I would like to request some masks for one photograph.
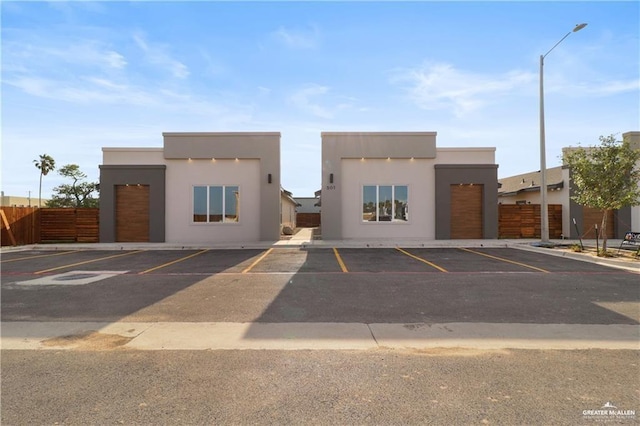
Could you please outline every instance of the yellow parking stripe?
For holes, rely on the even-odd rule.
[[[534,270],[545,273],[550,273],[550,271],[540,268],[519,262],[504,258],[487,254],[473,250],[465,248],[458,248],[461,250],[487,257],[489,258],[506,262]]]
[[[439,266],[431,262],[419,257],[412,254],[398,247],[396,247],[397,250],[411,257],[428,265],[439,270],[439,271],[447,273],[448,272],[446,269]]]
[[[133,254],[139,253],[145,250],[138,250],[136,251],[128,252],[123,254],[113,255],[105,257],[90,260],[61,266],[44,270],[38,271],[33,274],[41,274],[58,270],[72,267],[104,260],[120,257],[127,256]]]
[[[242,275],[243,274],[247,273],[261,261],[273,250],[273,248],[269,248],[268,250],[264,252],[261,256],[248,267],[242,271]]]
[[[348,271],[339,253],[338,252],[337,248],[333,248],[334,253],[338,263],[340,265],[342,272],[347,273]]]
[[[79,251],[77,250],[73,250],[75,251],[59,252],[54,253],[39,255],[29,256],[20,258],[10,259],[0,261],[0,263],[6,263],[19,261],[32,259],[46,257],[50,257],[68,254],[72,253],[76,253]]]
[[[205,252],[209,251],[209,249],[205,249],[200,251],[184,257],[166,263],[146,270],[138,273],[139,274],[144,274],[163,268],[177,263],[183,261],[201,254]]]

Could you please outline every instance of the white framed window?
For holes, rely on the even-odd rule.
[[[409,221],[408,195],[408,185],[363,185],[362,198],[362,222],[388,222],[401,223]]]
[[[192,217],[193,223],[239,223],[240,199],[239,185],[200,185],[193,187],[193,213]]]

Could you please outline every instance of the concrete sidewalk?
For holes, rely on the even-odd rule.
[[[637,325],[528,324],[486,323],[406,324],[318,323],[228,323],[212,322],[194,323],[172,322],[145,323],[123,322],[105,323],[95,322],[4,322],[2,326],[1,350],[103,350],[120,348],[138,350],[364,350],[382,348],[409,349],[459,348],[489,350],[504,349],[539,349],[560,350],[595,349],[640,350],[640,330]]]

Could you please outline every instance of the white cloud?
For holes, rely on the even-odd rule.
[[[102,42],[89,40],[78,41],[74,40],[61,40],[54,44],[48,41],[27,36],[19,41],[15,38],[3,41],[3,63],[5,70],[10,72],[30,70],[44,70],[51,72],[59,68],[66,68],[70,65],[87,68],[106,69],[124,69],[127,64],[125,57]]]
[[[291,102],[297,107],[318,117],[323,118],[333,118],[333,114],[313,100],[329,92],[329,87],[312,84],[295,92],[290,98]]]
[[[258,86],[258,94],[262,96],[266,96],[270,95],[272,91],[270,88],[262,86]]]
[[[308,49],[315,48],[319,42],[319,38],[320,34],[317,26],[311,26],[310,28],[302,29],[288,29],[280,26],[273,34],[277,40],[278,40],[286,46],[295,49]]]
[[[5,80],[5,83],[20,89],[30,95],[50,99],[74,103],[87,104],[103,103],[110,104],[117,103],[144,106],[152,105],[160,102],[151,94],[125,84],[116,83],[101,77],[83,77],[69,81],[63,81],[51,78],[31,76],[22,76]]]
[[[217,94],[214,100],[201,91],[194,93],[187,77],[189,73],[187,66],[169,57],[164,46],[155,46],[139,34],[134,35],[135,45],[115,48],[108,43],[89,39],[79,41],[68,39],[51,40],[24,32],[13,31],[10,38],[3,41],[3,63],[2,84],[22,92],[11,96],[22,96],[25,104],[35,105],[45,99],[58,102],[58,109],[72,108],[76,105],[87,110],[92,109],[102,114],[114,107],[120,110],[131,107],[157,116],[192,117],[196,123],[201,122],[210,127],[214,124],[234,125],[251,121],[251,101]],[[169,71],[176,81],[168,81],[160,74],[140,68],[141,64],[161,64],[164,72]],[[41,100],[23,98],[27,95]]]
[[[106,60],[110,67],[118,69],[123,69],[127,64],[127,62],[123,56],[116,52],[112,51],[106,53]]]
[[[398,70],[393,73],[391,82],[405,87],[409,97],[420,107],[428,110],[449,109],[459,116],[480,108],[491,102],[497,97],[525,88],[538,79],[537,75],[529,72],[515,71],[499,75],[484,75],[457,69],[449,64],[435,64],[413,69]]]
[[[144,53],[146,58],[150,63],[164,68],[175,77],[179,79],[185,79],[191,74],[187,66],[181,62],[172,58],[168,52],[167,54],[168,47],[161,45],[151,45],[147,42],[142,34],[136,33],[132,36],[136,44]]]
[[[597,84],[583,85],[568,85],[564,88],[573,92],[577,92],[599,97],[603,97],[635,92],[637,94],[640,90],[640,79],[635,79],[633,80],[614,80]]]
[[[243,106],[236,106],[234,112],[227,106],[223,107],[207,100],[195,97],[186,92],[177,92],[164,88],[138,86],[97,76],[85,76],[69,81],[63,81],[44,77],[22,76],[5,81],[5,83],[20,89],[30,95],[48,99],[95,107],[102,105],[117,105],[137,107],[143,107],[147,110],[154,110],[158,113],[166,111],[183,114],[189,113],[196,117],[216,117],[220,120],[224,120],[227,116],[236,121],[239,116],[241,121],[248,118]]]

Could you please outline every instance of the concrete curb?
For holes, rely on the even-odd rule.
[[[619,269],[622,269],[633,273],[640,274],[640,261],[622,259],[616,258],[610,259],[597,257],[587,254],[568,251],[561,251],[551,248],[537,247],[524,244],[514,244],[509,247],[512,248],[539,253],[551,256],[560,257],[586,262],[598,264]]]
[[[640,350],[640,327],[636,325],[616,324],[612,325],[554,324],[462,323],[428,324],[298,323],[221,323],[217,322],[195,323],[176,322],[142,323],[120,322],[110,323],[88,322],[4,322],[2,326],[1,350],[103,350],[120,348],[138,350],[367,350],[380,348],[409,349],[463,348],[470,349],[505,349],[568,350],[591,349]],[[92,347],[94,342],[102,343]]]

